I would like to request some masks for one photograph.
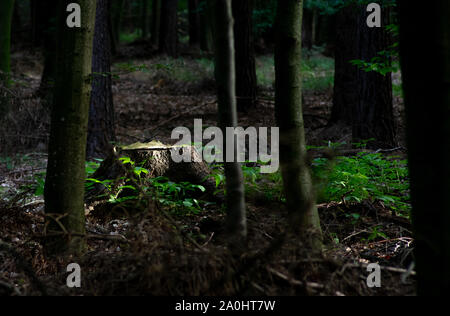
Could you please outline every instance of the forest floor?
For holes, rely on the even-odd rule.
[[[174,198],[169,204],[151,203],[137,212],[115,203],[100,211],[86,204],[88,241],[88,251],[83,258],[49,258],[43,254],[44,206],[42,194],[46,163],[46,150],[50,116],[35,93],[38,86],[42,67],[40,55],[16,54],[13,58],[13,67],[17,82],[14,92],[18,95],[15,114],[0,129],[0,206],[0,295],[318,295],[358,296],[375,295],[415,295],[415,272],[408,270],[412,261],[413,242],[411,225],[407,215],[390,204],[392,197],[383,195],[377,197],[352,194],[360,185],[339,192],[340,198],[322,197],[319,207],[325,246],[322,256],[306,253],[295,236],[285,235],[287,212],[284,205],[279,174],[266,178],[256,174],[252,166],[245,166],[248,219],[248,251],[238,256],[228,250],[223,225],[225,215],[223,205],[203,201],[197,206],[181,204]],[[193,129],[194,119],[203,119],[203,126],[217,126],[217,106],[214,88],[212,63],[207,57],[185,57],[174,60],[158,58],[121,60],[116,63],[113,70],[117,75],[113,89],[116,112],[116,130],[119,144],[156,140],[169,144],[172,130],[180,125]],[[350,129],[341,126],[326,127],[332,101],[332,61],[322,56],[312,56],[307,64],[304,110],[309,145],[317,147],[337,144],[344,148],[351,148]],[[239,117],[239,126],[276,126],[274,118],[273,67],[270,56],[263,56],[258,59],[258,78],[261,85],[257,108]],[[362,154],[368,153],[371,164],[398,162],[405,158],[403,139],[399,136],[399,147],[394,150],[371,152],[361,149]],[[75,261],[82,267],[82,286],[79,290],[66,288],[66,265]],[[369,273],[366,266],[377,262],[381,267],[381,288],[368,288],[366,281]],[[395,107],[402,136],[402,100],[396,96]],[[343,162],[361,164],[365,157],[355,152]],[[370,189],[373,181],[380,181],[367,176],[362,183]],[[313,164],[322,166],[323,158],[314,156]],[[397,196],[407,196],[403,185]],[[401,181],[398,171],[390,165],[386,170],[393,170]],[[192,201],[180,196],[181,202]],[[353,179],[362,178],[359,172]]]

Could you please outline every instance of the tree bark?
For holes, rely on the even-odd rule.
[[[38,93],[42,98],[45,106],[51,107],[51,104],[53,95],[54,83],[56,75],[56,38],[57,34],[56,27],[57,14],[54,2],[50,0],[40,0],[40,10],[44,10],[45,14],[39,18],[39,23],[41,23],[43,28],[42,32],[44,48],[44,67],[39,88]]]
[[[178,36],[177,31],[177,24],[178,18],[177,16],[178,0],[162,0],[161,17],[160,37],[159,42],[160,51],[162,54],[166,54],[171,57],[177,57]]]
[[[9,85],[10,73],[10,56],[11,34],[11,24],[14,6],[14,0],[5,0],[0,3],[0,84],[7,86]],[[9,96],[5,96],[0,90],[0,119],[6,116],[10,110],[10,100]]]
[[[313,16],[312,10],[311,10],[304,8],[303,14],[302,31],[302,42],[303,47],[305,47],[310,50],[312,49],[312,28],[311,30],[312,24],[312,14]]]
[[[196,47],[200,47],[200,17],[199,4],[199,0],[189,0],[189,42],[190,46],[196,48]]]
[[[0,4],[0,72],[3,72],[3,75],[6,75],[10,73],[10,56],[11,34],[11,25],[14,6],[14,0],[3,0]]]
[[[207,52],[212,52],[214,44],[213,41],[212,23],[208,5],[206,0],[200,1],[200,23],[201,27],[200,36],[201,36],[200,41],[200,47],[202,51]]]
[[[142,11],[141,14],[142,14],[141,18],[141,22],[142,38],[145,39],[148,37],[149,27],[149,15],[148,17],[149,7],[150,3],[148,2],[151,0],[141,0],[141,7]]]
[[[315,45],[317,44],[317,35],[318,19],[319,17],[317,8],[314,8],[312,13],[311,30],[311,48]]]
[[[233,24],[231,0],[212,0],[215,25],[215,73],[217,88],[219,111],[219,123],[224,136],[226,127],[237,127],[237,115],[235,85],[235,62],[234,51]],[[241,164],[237,162],[237,154],[236,141],[234,141],[234,162],[225,162],[226,191],[227,215],[227,229],[230,235],[230,239],[231,243],[238,242],[242,242],[246,239],[247,231],[244,186]]]
[[[257,88],[256,66],[255,59],[252,12],[253,8],[253,0],[232,0],[233,10],[233,16],[235,20],[234,31],[235,36],[236,66],[236,84],[237,106],[239,112],[245,112],[254,107],[256,102]]]
[[[446,0],[431,1],[425,6],[417,6],[410,1],[400,0],[399,5],[400,31],[400,52],[405,100],[412,204],[412,218],[415,236],[415,258],[417,270],[418,294],[427,296],[444,295],[450,291],[450,210],[450,143],[450,62],[450,2]]]
[[[371,148],[389,148],[395,146],[395,121],[393,111],[392,82],[391,73],[384,75],[373,71],[367,72],[349,63],[355,59],[369,61],[380,52],[388,48],[390,41],[387,31],[383,28],[369,28],[366,23],[367,14],[365,5],[350,5],[339,14],[338,23],[340,29],[337,33],[336,44],[336,59],[334,96],[331,123],[343,122],[352,125],[353,141],[358,142],[364,140],[375,139],[367,144]],[[383,8],[383,27],[389,23],[389,9]]]
[[[290,216],[292,226],[301,233],[306,244],[315,250],[320,251],[322,238],[320,224],[310,171],[307,161],[306,143],[302,110],[302,88],[301,63],[302,15],[303,1],[293,0],[278,0],[276,23],[276,38],[275,59],[276,81],[276,103],[275,107],[277,123],[280,129],[280,162],[284,188],[286,194],[287,206]]]
[[[155,47],[159,47],[160,28],[161,20],[161,0],[153,0],[152,7],[152,22],[151,33],[152,45]]]
[[[113,36],[112,38],[114,47],[117,48],[120,42],[120,34],[123,15],[124,4],[125,0],[115,0],[111,2],[111,7],[112,13],[111,11],[112,29]]]
[[[23,28],[22,23],[23,23],[22,18],[20,12],[20,8],[19,3],[18,1],[14,1],[14,5],[12,21],[13,22],[11,26],[11,34],[12,40],[16,43],[17,43],[23,40],[22,37],[23,32],[22,31]]]
[[[337,12],[337,27],[335,43],[336,47],[335,54],[335,67],[334,90],[333,104],[330,124],[335,124],[341,122],[347,125],[351,125],[353,121],[352,107],[358,103],[359,97],[357,89],[358,84],[357,80],[358,68],[349,62],[358,58],[357,52],[359,43],[356,41],[357,37],[357,22],[356,17],[358,13],[355,6],[348,6]]]
[[[45,212],[47,216],[46,234],[48,238],[45,246],[48,254],[81,254],[85,248],[85,226],[84,203],[86,142],[87,138],[88,120],[91,86],[90,79],[92,68],[92,52],[96,7],[96,1],[88,0],[79,0],[83,26],[79,28],[67,28],[66,23],[66,7],[72,0],[58,1],[58,33],[57,62],[58,68],[49,142],[48,164],[45,188]]]
[[[369,142],[368,146],[374,148],[390,148],[395,147],[395,122],[393,110],[392,79],[392,72],[384,75],[373,71],[369,72],[359,70],[357,76],[359,98],[358,102],[353,108],[353,140],[355,143],[370,139],[375,139]],[[383,28],[390,23],[390,10],[384,6],[382,12],[382,28],[368,28],[366,23],[367,17],[366,5],[359,8],[357,31],[359,32],[358,41],[358,59],[369,61],[380,52],[388,49],[391,43],[388,32]]]
[[[31,29],[31,40],[33,47],[37,47],[41,46],[43,37],[44,25],[47,17],[46,14],[46,1],[30,0],[30,7]],[[41,4],[43,1],[44,5]]]
[[[111,142],[115,142],[114,108],[112,90],[111,61],[111,55],[108,18],[109,12],[109,0],[97,0],[97,4],[92,67],[93,78],[92,85],[91,101],[89,115],[89,125],[87,145],[87,158],[105,158],[110,152],[111,148]]]

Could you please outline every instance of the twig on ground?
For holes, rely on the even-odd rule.
[[[202,248],[206,246],[207,244],[208,246],[208,244],[212,239],[213,238],[215,233],[213,231],[212,233],[208,240],[201,246]]]
[[[116,241],[120,242],[129,243],[128,239],[124,236],[119,234],[110,235],[106,234],[85,234],[67,233],[61,232],[59,233],[51,233],[43,235],[34,235],[34,238],[40,238],[56,237],[67,236],[76,237],[80,237],[88,239],[94,239],[112,241]]]
[[[314,282],[303,282],[292,278],[272,268],[268,267],[267,266],[267,271],[293,285],[301,286],[316,290],[324,290],[326,287],[322,284],[321,284]],[[338,291],[335,294],[338,296],[345,296],[344,294]]]
[[[383,270],[395,273],[407,274],[412,276],[416,276],[416,272],[411,269],[410,271],[402,268],[384,266],[380,266],[380,269]],[[349,268],[351,269],[354,268],[366,269],[369,265],[370,264],[358,263],[347,263],[342,267],[341,271],[338,272],[338,274],[342,275],[348,267]]]
[[[1,286],[8,289],[8,290],[12,291],[18,296],[22,296],[22,295],[18,288],[15,286],[11,284],[4,282],[0,280],[0,286]]]
[[[342,242],[343,242],[352,238],[353,237],[357,236],[364,233],[368,233],[370,231],[366,230],[363,230],[353,233],[342,240]]]
[[[403,147],[401,146],[399,147],[398,147],[390,149],[379,149],[374,152],[375,153],[388,153],[401,150],[403,151],[407,150]]]

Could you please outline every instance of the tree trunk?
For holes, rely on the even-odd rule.
[[[125,1],[123,0],[115,0],[111,2],[111,7],[112,13],[111,11],[112,28],[113,38],[112,36],[113,43],[113,47],[117,48],[120,42],[120,34],[123,15],[124,5]]]
[[[405,99],[412,203],[412,218],[415,235],[415,254],[419,295],[444,295],[450,291],[450,194],[450,143],[450,62],[450,4],[449,0],[439,0],[430,2],[425,6],[418,6],[409,1],[401,0],[399,4],[400,32],[400,51]]]
[[[253,0],[232,0],[233,8],[233,15],[235,20],[234,31],[235,36],[236,64],[236,84],[237,106],[239,112],[245,112],[255,106],[257,91],[257,83],[255,57],[252,15],[253,5]]]
[[[160,28],[161,18],[161,0],[153,0],[152,7],[152,22],[151,33],[152,45],[155,47],[159,47]]]
[[[335,43],[336,47],[335,54],[335,67],[334,90],[333,104],[330,124],[343,123],[347,125],[351,125],[353,121],[352,116],[353,106],[358,103],[359,97],[357,89],[358,84],[357,80],[358,68],[349,62],[358,58],[357,52],[359,43],[356,41],[357,35],[357,24],[356,22],[357,10],[355,6],[348,6],[337,12],[337,26]]]
[[[178,0],[162,0],[161,17],[160,38],[159,42],[160,52],[167,55],[171,57],[177,57],[178,34],[177,33],[177,23],[178,19],[177,16]]]
[[[353,108],[353,122],[352,126],[353,134],[353,142],[360,142],[364,140],[373,139],[368,145],[373,148],[390,148],[395,147],[395,122],[393,110],[392,79],[392,73],[384,75],[373,71],[369,72],[359,70],[357,76],[359,98],[358,102]],[[382,24],[382,28],[367,28],[367,7],[364,5],[359,9],[357,29],[359,33],[358,40],[358,59],[368,61],[377,56],[379,52],[387,50],[391,43],[388,32],[383,27],[390,23],[390,10],[384,7],[382,11],[383,20]]]
[[[189,43],[191,47],[198,48],[200,45],[200,17],[199,4],[199,0],[189,0]]]
[[[213,4],[215,27],[215,72],[219,109],[219,122],[225,136],[225,127],[237,127],[237,115],[235,85],[235,64],[234,51],[233,24],[231,0],[213,0]],[[241,164],[237,162],[237,152],[236,141],[234,141],[234,162],[225,162],[226,192],[227,212],[227,229],[231,237],[231,242],[237,242],[246,240],[247,233],[244,186]]]
[[[278,0],[276,23],[276,42],[275,57],[276,83],[276,117],[280,131],[280,162],[288,209],[293,227],[301,233],[306,243],[317,251],[321,251],[321,230],[310,171],[307,161],[307,157],[302,105],[301,47],[302,15],[303,1],[293,0]],[[310,243],[306,238],[311,238]]]
[[[18,1],[14,1],[14,5],[12,21],[13,22],[11,26],[11,36],[14,43],[19,43],[23,40],[22,37],[22,18],[20,14],[20,8],[19,3]]]
[[[368,147],[387,148],[395,146],[395,121],[393,111],[392,82],[391,73],[384,75],[373,71],[367,72],[351,64],[350,61],[355,59],[369,61],[380,52],[386,50],[390,43],[387,31],[383,28],[368,28],[366,22],[367,14],[365,5],[350,5],[339,14],[338,23],[340,29],[337,33],[336,44],[336,60],[334,96],[331,123],[341,122],[352,125],[353,135],[353,142],[359,142],[363,140],[375,139],[368,143]],[[383,26],[387,25],[389,21],[389,9],[383,8]]]
[[[40,18],[40,22],[43,28],[42,32],[44,48],[44,68],[38,93],[42,98],[45,106],[50,108],[53,95],[54,84],[56,73],[56,35],[57,37],[56,24],[57,14],[54,2],[50,0],[40,0],[40,8],[45,11],[45,15]]]
[[[311,32],[311,48],[315,45],[317,44],[317,35],[318,17],[318,9],[316,8],[314,8],[312,13]]]
[[[46,14],[45,5],[41,5],[41,0],[30,0],[30,6],[31,28],[31,40],[33,47],[37,47],[41,46],[42,42],[41,41],[43,37],[43,24],[42,22],[46,20]]]
[[[303,14],[302,31],[302,43],[303,47],[305,47],[310,50],[312,49],[312,32],[311,28],[312,24],[312,11],[308,9],[304,8]]]
[[[142,38],[145,39],[148,37],[149,25],[149,15],[148,17],[149,7],[150,3],[148,2],[151,0],[141,0],[141,10],[142,10],[141,14],[142,14],[141,18],[141,22]]]
[[[66,7],[72,0],[58,1],[58,33],[57,62],[58,68],[49,142],[48,164],[45,188],[45,211],[48,220],[46,250],[49,254],[81,254],[85,248],[85,220],[84,209],[85,163],[90,97],[91,87],[90,78],[92,67],[92,49],[95,23],[96,1],[88,0],[79,0],[83,26],[79,28],[68,28],[65,23],[66,17]]]
[[[0,4],[0,85],[8,86],[10,77],[10,56],[11,34],[11,24],[14,6],[14,0],[3,0]],[[10,96],[4,95],[3,91],[0,91],[0,119],[6,116],[10,109]]]
[[[214,44],[213,43],[212,23],[210,14],[208,13],[209,9],[206,0],[203,0],[200,4],[200,23],[201,27],[200,36],[201,36],[200,43],[201,50],[205,52],[212,52]]]
[[[97,6],[93,52],[92,71],[93,75],[91,101],[89,115],[89,125],[87,145],[87,158],[105,158],[110,152],[111,148],[111,142],[115,141],[114,110],[112,90],[111,61],[111,56],[108,19],[109,11],[109,2],[114,0],[97,0]]]
[[[4,80],[10,72],[10,56],[11,34],[11,25],[14,6],[14,0],[2,0],[0,4],[0,70],[3,74],[3,77],[0,73]]]

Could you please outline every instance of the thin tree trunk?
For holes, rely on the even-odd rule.
[[[149,7],[150,3],[148,2],[151,0],[141,0],[141,7],[142,11],[141,14],[142,14],[141,18],[141,22],[142,38],[145,39],[148,37],[149,25],[149,15],[148,17]]]
[[[276,117],[280,131],[280,162],[288,209],[293,227],[301,233],[306,243],[314,249],[320,252],[322,239],[320,223],[310,171],[307,161],[307,157],[302,105],[301,47],[302,15],[303,1],[293,0],[278,0],[276,23],[277,42],[275,52],[276,86]]]
[[[253,0],[232,0],[233,10],[233,15],[235,20],[234,31],[235,35],[236,57],[236,83],[237,107],[239,112],[245,112],[254,107],[256,102],[257,88],[256,66],[255,59],[252,12],[253,6]]]
[[[424,7],[410,1],[400,0],[399,5],[400,31],[400,52],[405,99],[412,205],[412,219],[415,236],[415,257],[419,295],[433,296],[438,295],[446,295],[450,290],[450,163],[450,42],[450,0],[439,0],[428,2]]]
[[[218,92],[219,116],[220,126],[224,131],[223,135],[226,135],[225,131],[226,127],[237,127],[237,115],[235,87],[235,64],[234,51],[233,24],[231,0],[212,0],[214,13],[215,29],[215,74]],[[234,153],[234,162],[225,162],[226,190],[227,194],[226,198],[227,206],[227,229],[230,234],[232,242],[245,240],[247,232],[244,189],[243,176],[241,166],[237,161],[237,149],[235,140]]]
[[[11,25],[14,6],[14,0],[2,0],[0,3],[0,72],[3,72],[4,76],[10,73],[10,56],[11,34]]]
[[[81,7],[82,28],[68,28],[65,23],[66,17],[66,7],[72,0],[58,1],[58,15],[59,13],[57,58],[58,70],[52,116],[49,146],[48,163],[45,190],[45,211],[47,218],[46,233],[48,237],[45,246],[48,254],[81,254],[85,249],[85,225],[84,202],[86,145],[91,86],[90,81],[92,66],[92,51],[96,6],[96,1],[88,0],[78,0]]]
[[[41,44],[41,40],[43,36],[42,31],[43,33],[43,26],[42,21],[46,20],[45,19],[45,10],[42,8],[40,0],[30,0],[30,4],[31,26],[31,41],[33,46],[38,48]]]
[[[111,56],[108,19],[109,11],[109,2],[114,0],[97,0],[97,6],[93,53],[92,71],[93,75],[91,101],[89,116],[89,125],[87,147],[87,157],[92,158],[104,158],[110,154],[111,147],[111,142],[115,141],[114,115],[114,111],[112,89],[111,62]]]
[[[111,3],[112,9],[111,7],[112,12],[111,13],[113,36],[114,45],[113,46],[117,48],[120,43],[120,34],[123,15],[124,5],[125,1],[123,0],[115,0]]]
[[[177,24],[178,18],[177,16],[178,0],[165,0],[162,2],[161,15],[160,40],[159,41],[160,52],[169,56],[173,57],[177,57],[177,47],[178,43]]]
[[[57,14],[54,2],[51,0],[41,0],[40,3],[41,8],[47,13],[41,17],[41,21],[43,29],[42,36],[43,34],[44,54],[44,68],[38,93],[42,98],[45,106],[50,108],[53,96],[54,83],[56,75],[56,38],[57,34],[56,27]]]
[[[201,34],[200,44],[201,50],[205,52],[212,52],[214,46],[213,41],[212,21],[209,11],[209,7],[206,0],[203,0],[200,4],[200,21],[201,27],[200,36]]]
[[[116,42],[115,35],[114,16],[114,10],[115,8],[113,4],[114,1],[110,1],[109,4],[109,14],[108,18],[109,22],[108,21],[109,28],[108,32],[109,34],[111,49],[111,55],[114,56],[117,54],[117,49],[118,43]]]
[[[12,23],[11,29],[12,39],[16,43],[21,41],[22,39],[22,18],[20,14],[20,9],[19,2],[15,0],[14,5]]]
[[[11,24],[14,6],[14,0],[2,0],[0,3],[0,84],[9,85],[10,73],[10,56],[11,34]],[[0,91],[0,119],[6,116],[10,110],[10,100],[9,96],[4,95],[3,91]]]
[[[317,44],[317,36],[318,18],[318,9],[316,8],[314,8],[312,13],[311,38],[311,47],[312,47]]]
[[[199,0],[189,0],[189,42],[190,46],[195,48],[200,46],[200,19],[199,4]]]
[[[312,32],[311,28],[312,24],[312,11],[308,9],[304,8],[303,14],[302,31],[302,42],[303,47],[305,47],[310,50],[312,49]]]
[[[29,39],[34,47],[36,35],[36,19],[37,11],[36,13],[37,7],[37,0],[30,0],[30,37]]]
[[[160,28],[161,18],[161,0],[153,0],[152,7],[152,22],[151,33],[152,45],[155,47],[159,47]]]

